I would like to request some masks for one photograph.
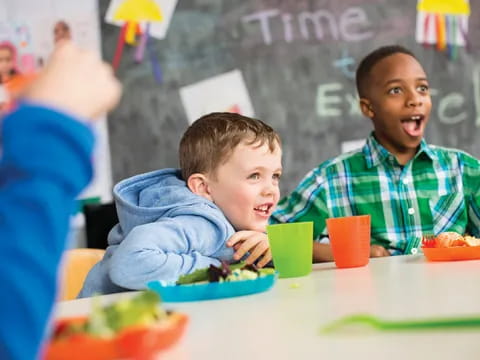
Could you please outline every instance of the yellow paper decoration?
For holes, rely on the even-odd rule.
[[[424,0],[417,3],[417,10],[432,13],[447,15],[470,15],[470,9],[469,2],[464,0]]]
[[[440,51],[445,51],[452,60],[457,59],[458,47],[465,47],[466,51],[469,51],[468,27],[469,16],[471,12],[469,0],[418,0],[417,5],[417,16],[416,41],[426,46],[435,45],[436,49]]]
[[[163,22],[163,15],[161,10],[154,0],[124,0],[115,11],[113,17],[114,20],[126,22],[122,28],[117,45],[112,63],[115,70],[117,70],[119,65],[125,43],[132,45],[137,45],[136,40],[136,35],[141,33],[141,38],[135,53],[135,60],[138,64],[143,61],[145,47],[147,47],[149,34],[150,22]],[[153,49],[150,53],[150,60],[152,64],[153,73],[157,82],[162,83],[162,75],[160,65]],[[142,33],[139,23],[146,23]]]
[[[130,22],[153,21],[163,21],[163,15],[158,5],[152,0],[126,0],[118,7],[114,14],[114,20],[125,21]]]
[[[133,45],[135,44],[136,34],[137,27],[137,23],[133,21],[129,21],[127,24],[127,26],[125,36],[125,40],[128,44]]]

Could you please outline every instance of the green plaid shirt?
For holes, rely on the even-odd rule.
[[[321,164],[306,176],[292,194],[281,201],[271,218],[272,223],[314,221],[314,240],[319,241],[328,236],[325,222],[326,218],[368,214],[371,214],[371,231],[372,243],[384,246],[393,254],[407,254],[416,252],[420,244],[422,235],[453,231],[463,234],[468,233],[476,236],[480,236],[480,161],[462,151],[429,145],[423,140],[415,157],[404,166],[400,165],[388,151],[378,143],[372,133],[362,149],[344,154]]]

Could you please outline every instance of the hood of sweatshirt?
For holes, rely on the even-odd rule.
[[[187,213],[203,215],[210,213],[209,209],[218,216],[222,216],[224,221],[228,222],[219,208],[211,201],[195,194],[191,192],[184,181],[181,176],[180,170],[176,169],[163,169],[131,177],[118,183],[114,188],[114,196],[119,220],[123,234],[128,234],[133,227],[140,225],[157,221],[160,217],[171,217]]]

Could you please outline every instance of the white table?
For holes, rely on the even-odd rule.
[[[350,269],[336,269],[333,263],[316,264],[311,275],[302,278],[280,279],[269,292],[236,298],[188,303],[165,303],[166,308],[187,313],[190,317],[190,323],[186,335],[178,345],[161,359],[295,359],[386,359],[390,360],[401,359],[480,359],[480,329],[469,330],[380,333],[368,330],[361,334],[349,334],[321,335],[318,330],[326,324],[345,315],[355,313],[368,313],[391,319],[398,319],[449,316],[480,315],[480,261],[442,262],[427,262],[423,255],[372,259],[366,267]],[[73,315],[87,313],[90,308],[90,298],[58,303],[57,316]],[[104,296],[102,301],[108,302],[134,293],[125,293]]]

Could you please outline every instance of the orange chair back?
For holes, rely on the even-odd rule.
[[[102,249],[80,248],[75,249],[67,250],[64,256],[61,272],[62,280],[61,284],[59,300],[68,300],[75,299],[80,291],[88,273],[93,266],[102,259],[106,251]]]

